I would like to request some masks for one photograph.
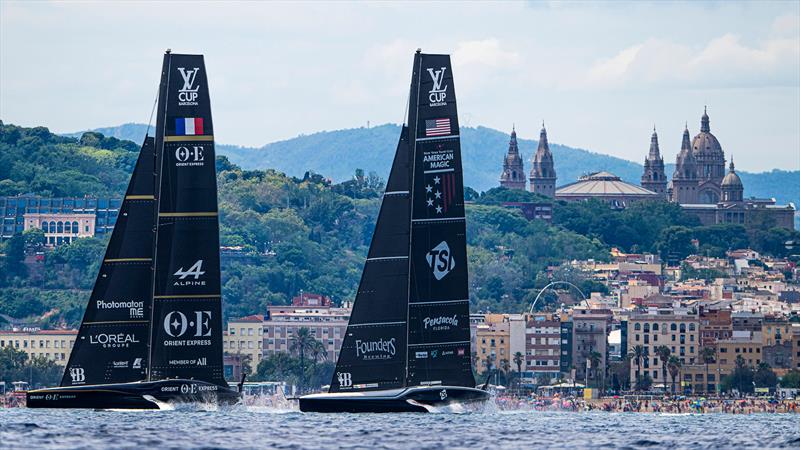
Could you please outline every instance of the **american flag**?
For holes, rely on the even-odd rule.
[[[426,130],[425,131],[426,136],[445,136],[450,134],[450,121],[449,117],[444,119],[440,119],[426,120],[425,123]]]
[[[436,172],[426,174],[425,181],[426,203],[428,208],[432,209],[435,215],[439,215],[446,214],[453,203],[455,196],[455,174],[452,172]]]

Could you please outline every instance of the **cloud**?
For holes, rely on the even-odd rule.
[[[698,88],[712,87],[721,88],[796,86],[800,80],[800,40],[798,36],[786,37],[773,36],[754,45],[747,45],[735,34],[728,33],[710,40],[701,47],[688,46],[661,39],[649,39],[621,50],[613,56],[595,61],[589,68],[585,76],[575,77],[564,82],[573,87],[599,87],[672,86]],[[789,20],[782,19],[775,22],[775,27],[783,34],[790,28]]]
[[[456,49],[453,53],[453,64],[460,67],[474,65],[494,67],[506,67],[519,63],[520,57],[517,52],[505,50],[501,48],[499,40],[491,39],[472,41],[467,41],[459,43]]]

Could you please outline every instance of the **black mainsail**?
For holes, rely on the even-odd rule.
[[[123,201],[75,342],[61,382],[61,386],[72,386],[130,382],[144,379],[148,368],[147,347],[150,327],[149,314],[151,306],[152,279],[154,191],[154,169],[155,146],[153,137],[146,137],[143,144]]]
[[[413,83],[408,123],[412,138],[413,159],[411,208],[409,314],[407,385],[440,384],[454,386],[475,386],[471,365],[467,256],[462,165],[455,91],[451,64],[449,55],[425,55],[418,53],[415,58],[414,76],[418,82]]]
[[[178,55],[167,52],[164,58],[157,106],[156,137],[145,139],[60,387],[27,391],[27,407],[158,409],[160,402],[212,402],[230,404],[240,401],[240,394],[229,388],[223,377],[218,208],[213,131],[204,61],[202,55]]]
[[[203,55],[184,55],[167,53],[164,57],[156,123],[157,181],[158,208],[155,221],[156,227],[151,340],[149,381],[176,378],[192,378],[225,386],[222,359],[222,333],[218,210],[213,129],[205,65]]]
[[[418,52],[415,56],[407,127],[403,127],[351,316],[328,394],[315,394],[299,398],[301,410],[325,412],[347,411],[358,412],[421,411],[423,405],[443,404],[452,401],[484,401],[488,396],[484,391],[476,389],[471,367],[467,257],[462,172],[456,103],[451,63],[448,55],[429,55]]]
[[[403,127],[362,276],[329,392],[388,389],[405,386],[405,375],[407,344],[408,264],[409,245],[410,183],[408,129]]]

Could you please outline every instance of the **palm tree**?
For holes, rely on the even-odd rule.
[[[715,362],[716,350],[714,347],[703,347],[700,352],[701,359],[705,365],[705,386],[703,391],[706,393],[708,392],[708,382],[709,364]]]
[[[524,362],[524,355],[520,352],[516,352],[513,356],[513,361],[514,363],[517,367],[517,383],[519,387],[519,385],[521,381],[521,369],[522,365]]]
[[[508,373],[511,369],[511,365],[509,360],[504,358],[505,359],[501,359],[500,363],[500,367],[503,372],[506,379],[506,384],[508,381]]]
[[[670,356],[668,360],[668,368],[672,381],[672,389],[673,395],[675,392],[675,378],[679,375],[682,364],[679,358],[675,356]]]
[[[306,355],[312,353],[318,342],[308,327],[300,327],[297,331],[291,338],[290,351],[299,355],[300,363],[300,390],[302,391],[305,384],[305,363]]]
[[[602,355],[596,351],[591,351],[588,357],[591,364],[592,370],[592,377],[596,385],[597,379],[597,373],[600,363],[602,359]]]
[[[656,348],[656,353],[661,361],[662,369],[661,367],[662,380],[664,387],[664,391],[666,391],[666,387],[667,371],[668,361],[671,354],[669,347],[663,345]]]
[[[646,356],[646,351],[642,345],[637,345],[632,348],[631,354],[635,360],[637,369],[636,370],[636,380],[632,380],[634,382],[640,378],[642,359]]]

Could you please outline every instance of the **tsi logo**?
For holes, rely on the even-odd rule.
[[[441,87],[443,82],[446,69],[446,67],[442,67],[439,71],[429,67],[427,70],[431,77],[433,82],[433,86],[429,93],[429,106],[431,107],[448,105],[446,101],[447,93],[446,93],[448,86]]]
[[[174,286],[205,286],[205,280],[200,280],[200,277],[206,273],[202,270],[203,260],[197,260],[188,270],[184,270],[183,266],[178,269],[173,275],[179,277],[174,283]],[[188,280],[186,279],[193,276],[193,280]]]
[[[71,379],[72,384],[83,384],[85,381],[85,372],[83,368],[79,367],[70,367],[69,372]]]
[[[350,387],[352,386],[352,382],[351,373],[347,373],[337,372],[337,379],[340,387]]]
[[[183,80],[183,87],[178,90],[178,106],[194,106],[198,105],[197,99],[198,95],[199,85],[195,85],[196,76],[199,71],[199,68],[187,69],[179,66],[178,70],[180,73]]]
[[[204,166],[204,147],[201,145],[195,145],[190,148],[183,146],[179,146],[175,151],[176,167],[197,166]]]
[[[434,277],[438,280],[440,280],[453,270],[455,266],[455,262],[448,245],[446,241],[440,243],[427,253],[426,258],[428,265],[432,268]]]
[[[211,311],[194,311],[195,315],[194,320],[189,320],[185,314],[179,311],[172,311],[165,315],[163,324],[164,330],[169,336],[177,338],[181,337],[186,334],[190,327],[194,327],[194,337],[206,337],[211,336],[211,329],[210,327]]]

